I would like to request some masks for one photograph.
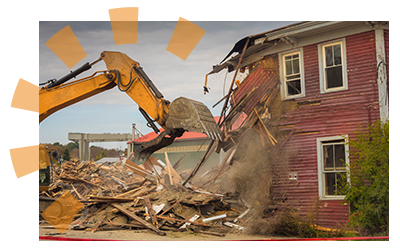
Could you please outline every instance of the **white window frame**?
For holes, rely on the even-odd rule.
[[[331,141],[344,140],[345,152],[345,161],[347,166],[349,163],[349,146],[347,142],[348,142],[348,135],[343,135],[345,136],[333,136],[329,137],[317,138],[317,147],[318,169],[318,182],[319,196],[320,200],[344,200],[345,196],[346,195],[326,195],[325,188],[325,181],[323,167],[324,169],[323,161],[324,157],[323,152],[323,147],[324,143],[328,143]],[[349,176],[347,179],[348,183],[350,181]],[[346,171],[348,171],[348,167],[346,167]]]
[[[305,96],[305,86],[304,73],[304,69],[303,64],[304,66],[303,57],[303,49],[301,48],[299,49],[293,50],[277,54],[279,58],[280,72],[282,86],[281,89],[281,95],[282,99],[291,99]],[[288,93],[285,76],[285,62],[284,57],[289,55],[293,55],[294,54],[299,54],[299,64],[300,72],[301,90],[302,90],[300,94],[294,95],[288,95]]]
[[[345,38],[341,39],[324,43],[318,45],[319,68],[320,88],[320,92],[323,93],[329,93],[339,91],[343,91],[348,89],[347,72],[347,68],[346,47]],[[324,48],[328,46],[336,45],[337,44],[341,44],[341,48],[342,70],[342,74],[343,86],[334,88],[327,88],[326,78],[325,71],[326,60],[325,59],[325,52]]]

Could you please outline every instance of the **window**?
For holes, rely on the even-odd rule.
[[[348,181],[346,176],[344,178],[346,171],[346,163],[348,163],[348,145],[345,144],[345,141],[342,136],[335,136],[337,137],[319,138],[317,140],[318,166],[319,192],[321,199],[344,199],[344,194],[341,190],[341,186],[343,182]]]
[[[345,45],[344,39],[336,42],[324,44],[319,45],[320,75],[321,89],[321,93],[323,93],[347,89],[346,58],[345,48],[344,43]]]
[[[298,51],[292,52],[291,53],[281,54],[279,56],[281,68],[280,67],[281,82],[284,84],[281,90],[283,99],[286,99],[304,96],[304,74],[302,64],[303,66],[302,57],[302,50]]]

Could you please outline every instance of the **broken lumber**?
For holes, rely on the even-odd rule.
[[[149,214],[151,218],[153,225],[158,225],[158,223],[157,219],[155,215],[155,213],[150,202],[150,200],[148,196],[143,197],[144,199],[145,205],[147,208]]]
[[[91,232],[94,233],[102,223],[105,218],[106,218],[107,214],[105,213],[101,218],[95,225],[92,229]]]
[[[161,216],[157,215],[156,217],[160,219],[175,221],[183,223],[187,222],[188,221],[184,220],[168,217],[164,216]],[[191,224],[199,226],[204,226],[209,227],[209,225],[203,223],[197,222],[193,222],[195,221],[189,223],[191,223]]]
[[[150,172],[146,170],[141,168],[133,162],[127,159],[126,158],[123,162],[123,165],[131,170],[137,174],[141,176],[150,181],[155,182],[156,182],[155,176]]]
[[[233,228],[235,228],[242,231],[242,230],[246,229],[243,227],[230,222],[224,222],[223,225]]]
[[[90,200],[91,201],[95,201],[93,200],[100,201],[105,201],[122,202],[126,202],[133,201],[136,199],[134,198],[124,198],[108,197],[102,197],[100,196],[96,197],[92,197],[91,195]]]
[[[180,229],[184,229],[193,222],[201,216],[197,214],[196,214],[186,222],[180,227],[178,228]]]
[[[112,179],[124,188],[125,190],[128,189],[128,188],[125,183],[121,180],[115,177],[116,176],[111,176],[111,180]]]
[[[85,180],[71,177],[67,178],[69,177],[61,177],[60,179],[64,181],[79,182],[87,183],[88,184],[99,188],[104,189],[104,188],[96,184],[89,182]]]
[[[175,186],[180,183],[181,183],[182,179],[178,173],[176,172],[174,168],[172,168],[169,160],[167,152],[165,152],[165,158],[167,165],[166,169],[168,172],[170,184],[173,186]]]
[[[175,170],[179,167],[182,162],[184,157],[185,157],[186,153],[186,151],[181,157],[173,166],[173,167]]]
[[[166,233],[161,231],[157,228],[151,224],[142,219],[136,215],[123,208],[122,206],[115,204],[110,204],[119,210],[121,212],[129,217],[133,219],[142,225],[154,231],[158,234],[165,237]]]
[[[257,116],[259,121],[260,121],[268,136],[267,138],[269,139],[271,144],[274,145],[277,143],[277,140],[271,135],[269,131],[266,127],[264,123],[263,123],[261,118],[256,109],[254,108],[255,113]]]

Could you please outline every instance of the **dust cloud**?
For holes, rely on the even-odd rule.
[[[290,156],[282,151],[273,151],[274,148],[267,144],[262,147],[259,134],[252,129],[247,131],[241,136],[229,176],[229,180],[242,200],[249,204],[251,208],[251,216],[247,222],[248,225],[245,233],[267,235],[276,234],[280,235],[284,234],[295,235],[299,217],[299,213],[290,207],[286,200],[281,197],[275,197],[273,190],[273,184],[280,181],[287,179],[287,167]]]

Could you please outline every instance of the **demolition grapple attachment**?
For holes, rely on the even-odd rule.
[[[183,97],[179,97],[173,101],[170,106],[166,122],[167,129],[161,133],[154,139],[141,145],[135,152],[135,157],[141,159],[145,159],[158,150],[172,144],[175,138],[182,136],[185,131],[193,132],[204,133],[212,140],[218,140],[222,141],[220,128],[217,124],[211,112],[203,103]]]

